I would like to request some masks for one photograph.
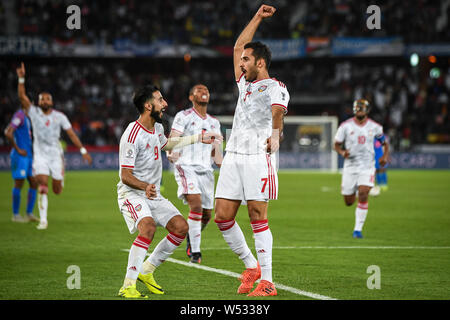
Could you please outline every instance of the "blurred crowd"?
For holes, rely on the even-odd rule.
[[[450,0],[415,0],[406,2],[398,0],[379,0],[375,2],[381,9],[381,30],[369,30],[366,25],[368,6],[374,4],[371,0],[321,0],[305,1],[289,0],[265,1],[243,0],[226,1],[158,0],[149,1],[127,0],[69,0],[18,0],[9,2],[5,1],[0,4],[0,29],[16,35],[41,36],[51,37],[58,41],[91,44],[100,42],[105,43],[112,43],[117,39],[127,39],[142,43],[147,43],[157,40],[171,40],[177,43],[214,46],[232,45],[245,24],[253,15],[262,2],[273,5],[277,8],[277,19],[272,19],[258,29],[257,37],[286,38],[333,36],[369,37],[390,36],[402,36],[407,43],[425,43],[450,40],[449,16],[450,12]],[[66,29],[66,7],[74,3],[80,7],[82,16],[82,29],[75,32]],[[5,28],[8,19],[13,28]],[[8,9],[12,13],[5,18]]]
[[[44,89],[53,94],[56,109],[63,111],[68,116],[77,132],[85,144],[100,146],[117,144],[125,126],[136,119],[137,113],[131,101],[133,91],[138,85],[151,82],[159,86],[169,105],[166,115],[166,126],[177,112],[190,106],[188,91],[195,83],[205,83],[209,88],[212,95],[208,112],[213,115],[233,115],[237,94],[231,60],[203,59],[189,63],[167,59],[154,60],[150,59],[36,59],[25,62],[27,72],[26,89],[31,99],[37,104],[37,94]],[[450,143],[450,125],[448,113],[450,86],[450,65],[447,60],[440,67],[440,74],[431,77],[428,68],[412,68],[407,61],[371,61],[364,60],[332,61],[324,59],[310,62],[302,60],[274,63],[269,74],[285,83],[291,95],[288,115],[337,115],[340,122],[352,116],[352,100],[366,96],[372,103],[372,118],[383,125],[396,150],[408,150],[414,145],[424,143]],[[0,62],[3,83],[0,89],[0,108],[2,112],[0,127],[3,131],[19,104],[17,97],[17,77],[14,68],[18,66],[18,61]],[[3,135],[0,140],[0,145],[7,145]],[[331,97],[330,101],[322,103],[324,97]],[[312,97],[308,102],[304,100],[305,96]],[[296,73],[290,72],[294,66]]]

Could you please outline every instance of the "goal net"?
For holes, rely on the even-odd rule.
[[[338,168],[338,154],[333,150],[334,144],[334,139],[338,126],[338,118],[335,116],[289,116],[284,118],[284,128],[283,133],[284,139],[280,147],[278,165],[280,169],[310,169],[337,172]],[[221,124],[222,132],[226,138],[226,132],[232,128],[233,116],[219,116],[217,117]]]

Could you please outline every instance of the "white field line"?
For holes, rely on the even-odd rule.
[[[450,246],[274,246],[273,249],[282,249],[280,250],[287,249],[291,250],[294,249],[378,249],[383,250],[387,249],[404,250],[416,250],[414,249],[423,250],[450,250]],[[230,250],[229,247],[207,247],[202,249],[202,251],[207,250]]]
[[[239,278],[240,274],[226,270],[209,267],[203,265],[195,264],[171,258],[169,258],[165,261],[167,261],[189,267],[196,268],[201,270],[213,272],[232,277]],[[274,284],[278,290],[279,289],[290,292],[295,294],[309,297],[314,299],[323,300],[337,300],[337,299],[330,297],[310,292],[305,291],[278,283],[275,282]],[[130,249],[122,249],[122,251],[128,252]],[[147,253],[147,256],[151,255]]]

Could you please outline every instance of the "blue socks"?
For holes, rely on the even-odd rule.
[[[386,172],[382,172],[384,173],[377,173],[376,176],[376,181],[378,185],[387,185],[387,176]]]
[[[33,189],[29,188],[28,193],[27,209],[26,212],[28,215],[32,214],[33,210],[36,200],[37,193],[37,189]]]
[[[14,215],[18,215],[19,213],[21,198],[21,189],[15,188],[14,187],[12,192],[13,208],[13,213]]]
[[[18,216],[19,212],[21,199],[21,189],[15,188],[14,187],[12,192],[13,204],[13,214]],[[27,205],[26,213],[29,214],[27,215],[32,214],[33,210],[36,200],[37,195],[37,191],[38,190],[29,188],[28,192]]]

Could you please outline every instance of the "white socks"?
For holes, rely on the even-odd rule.
[[[135,285],[138,276],[141,270],[144,259],[150,244],[151,240],[142,236],[138,236],[134,241],[130,249],[129,254],[128,261],[127,270],[124,282],[124,287],[131,285]]]
[[[220,230],[221,231],[226,242],[230,247],[233,252],[238,255],[240,259],[244,262],[246,268],[257,268],[257,261],[250,250],[246,243],[245,238],[238,224],[233,220],[215,220],[215,221]]]
[[[257,253],[258,261],[260,265],[261,269],[261,279],[266,281],[272,282],[272,254],[273,238],[270,230],[268,224],[268,220],[255,221],[251,222],[251,226],[253,230],[254,234],[255,244],[255,249]]]
[[[202,213],[199,213],[191,211],[189,214],[188,221],[187,220],[189,227],[189,237],[191,249],[191,252],[200,252],[201,235],[202,225]]]
[[[48,223],[47,218],[48,201],[48,197],[47,193],[39,193],[38,196],[38,203],[39,211],[40,223]]]
[[[169,233],[165,238],[160,241],[150,256],[145,263],[145,269],[144,274],[148,273],[152,268],[150,264],[156,268],[168,258],[178,246],[182,243],[186,236],[181,236],[173,233]]]
[[[367,214],[368,210],[368,202],[359,202],[356,208],[355,213],[355,225],[354,230],[357,231],[362,231],[363,226],[366,219]]]

